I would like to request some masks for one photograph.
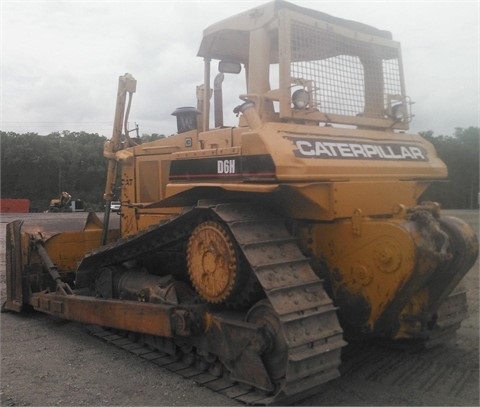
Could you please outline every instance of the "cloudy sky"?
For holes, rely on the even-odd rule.
[[[1,107],[0,130],[20,133],[31,132],[42,134],[63,130],[92,132],[111,137],[118,76],[127,72],[132,73],[138,82],[130,117],[131,127],[137,122],[141,133],[171,134],[175,132],[175,119],[171,114],[178,106],[192,106],[196,104],[195,87],[203,81],[203,62],[196,56],[204,28],[222,19],[265,3],[259,0],[225,1],[194,0],[106,1],[15,1],[1,0],[0,4],[1,22]],[[358,21],[392,32],[395,40],[401,42],[405,71],[407,93],[414,102],[412,132],[433,130],[435,135],[452,135],[456,127],[479,126],[480,101],[479,71],[480,1],[472,1],[352,1],[292,0],[294,4],[315,9],[339,17]]]

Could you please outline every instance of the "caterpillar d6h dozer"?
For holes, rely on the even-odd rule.
[[[103,222],[92,213],[82,225],[56,219],[54,223],[13,222],[7,226],[8,310],[33,309],[63,318],[113,329],[115,333],[133,333],[140,342],[194,367],[199,366],[238,385],[229,395],[247,403],[291,402],[313,393],[318,386],[338,376],[342,347],[349,341],[373,339],[430,344],[452,336],[466,313],[466,294],[455,288],[477,258],[478,242],[473,230],[460,219],[442,215],[438,203],[416,203],[432,181],[447,177],[447,169],[429,142],[407,131],[410,114],[405,90],[399,42],[393,41],[390,33],[277,0],[208,27],[204,32],[198,55],[204,59],[204,82],[196,90],[197,106],[174,110],[179,133],[166,138],[138,145],[129,137],[126,125],[136,82],[131,75],[120,76],[113,135],[104,148],[108,169]],[[239,118],[237,126],[224,126],[224,96],[229,82],[244,69],[245,84],[234,111]],[[117,167],[121,181],[120,228],[110,225],[109,205],[116,187]],[[212,61],[218,61],[218,74],[213,79]]]

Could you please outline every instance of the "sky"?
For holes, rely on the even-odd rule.
[[[171,114],[178,106],[196,106],[195,89],[203,80],[203,60],[197,56],[203,30],[215,22],[266,3],[258,0],[226,1],[193,0],[107,1],[44,1],[0,0],[0,87],[0,130],[21,133],[31,132],[42,134],[65,130],[84,131],[110,137],[112,132],[118,77],[129,71],[137,80],[137,90],[133,98],[129,124],[130,129],[138,122],[140,134],[173,134],[176,130],[176,120]],[[480,29],[480,1],[407,1],[353,1],[291,0],[294,4],[324,12],[337,17],[358,21],[392,32],[394,40],[401,42],[407,94],[413,102],[413,119],[410,125],[410,132],[433,131],[435,135],[453,135],[456,127],[480,126],[480,75],[479,71]]]

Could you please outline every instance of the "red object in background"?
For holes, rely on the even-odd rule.
[[[30,201],[27,199],[0,199],[0,213],[28,213],[30,206]]]

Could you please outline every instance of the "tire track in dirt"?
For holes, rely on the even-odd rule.
[[[457,348],[455,353],[441,345],[431,350],[426,350],[420,353],[412,353],[405,351],[366,346],[351,345],[350,354],[345,357],[344,363],[343,378],[348,381],[349,376],[359,376],[368,382],[373,382],[388,386],[392,386],[427,392],[434,392],[439,395],[443,395],[451,397],[459,397],[465,393],[474,393],[478,386],[479,377],[478,366],[478,352],[473,350],[469,352],[462,352]],[[470,365],[465,366],[464,361],[472,361]],[[459,360],[463,361],[460,365]]]

